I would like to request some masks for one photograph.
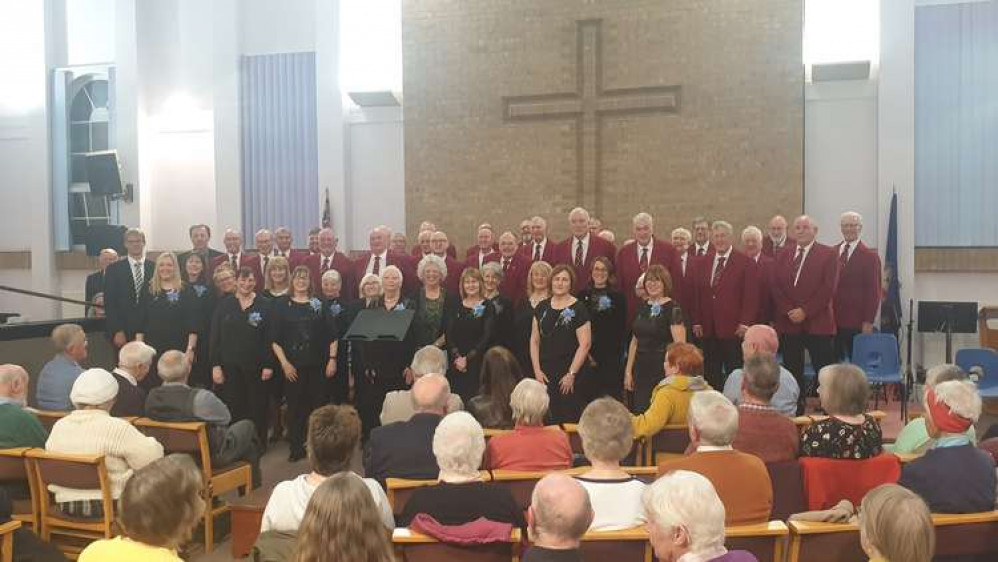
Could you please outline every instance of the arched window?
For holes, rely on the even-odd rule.
[[[74,85],[69,111],[69,212],[71,243],[75,245],[84,244],[86,227],[92,225],[110,225],[110,207],[107,197],[91,194],[86,171],[86,157],[88,153],[111,150],[111,112],[109,108],[108,81],[106,77],[95,75],[87,75],[79,79]]]

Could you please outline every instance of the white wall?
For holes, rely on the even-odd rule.
[[[315,50],[317,33],[316,16],[317,4],[334,5],[338,2],[317,0],[239,0],[240,35],[241,53],[251,55],[310,51]],[[323,33],[337,35],[336,30],[327,30]]]
[[[348,131],[349,150],[348,199],[348,235],[345,245],[351,249],[364,249],[367,245],[370,228],[383,224],[396,231],[405,231],[405,206],[403,140],[403,127],[401,108],[369,108],[365,110],[356,109],[351,115]]]
[[[112,62],[115,58],[116,0],[69,0],[65,3],[67,46],[67,65],[79,65]]]

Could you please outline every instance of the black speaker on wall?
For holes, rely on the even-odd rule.
[[[89,153],[86,158],[86,169],[91,193],[95,195],[112,196],[121,196],[124,192],[116,150]]]
[[[124,234],[127,229],[127,226],[117,225],[90,225],[85,227],[84,241],[86,248],[86,252],[88,256],[98,256],[101,250],[108,248],[116,250],[120,256],[126,255],[124,245]]]

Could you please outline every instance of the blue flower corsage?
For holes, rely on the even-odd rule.
[[[170,290],[165,293],[167,300],[170,304],[175,304],[179,302],[180,296],[179,291],[174,290]]]
[[[251,312],[248,317],[248,323],[253,327],[258,327],[262,323],[263,319],[263,315],[259,312]]]
[[[335,317],[335,316],[339,316],[342,311],[342,307],[339,303],[335,302],[330,305],[329,310],[330,314]]]
[[[400,301],[401,302],[398,302],[394,308],[394,310],[398,311],[402,311],[406,310],[404,303]]]
[[[317,298],[312,298],[309,302],[312,309],[315,313],[319,313],[321,311],[322,305],[321,301]]]
[[[606,311],[612,309],[612,301],[608,295],[600,295],[597,301],[597,311]]]
[[[560,313],[558,324],[566,326],[570,325],[576,314],[573,308],[567,307]]]
[[[662,306],[659,304],[653,304],[650,309],[650,317],[654,318],[659,316],[661,314],[662,310]]]
[[[207,287],[203,285],[193,285],[193,289],[197,297],[202,298],[207,292]]]
[[[480,318],[484,315],[485,311],[485,307],[484,303],[479,303],[472,307],[472,314],[474,318]]]

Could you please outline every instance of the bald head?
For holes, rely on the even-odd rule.
[[[539,546],[556,548],[575,547],[592,522],[594,515],[588,493],[575,479],[561,473],[552,473],[539,480],[533,491],[529,513],[530,528],[534,542]]]
[[[758,356],[765,356],[774,357],[778,351],[779,345],[778,335],[772,327],[764,324],[757,324],[748,328],[745,334],[742,346],[743,350],[743,356],[745,360]]]
[[[28,374],[24,368],[15,364],[2,364],[0,367],[0,397],[8,398],[25,406],[29,382]]]
[[[801,215],[795,219],[793,227],[794,229],[794,235],[797,241],[798,246],[803,248],[809,245],[814,241],[818,231],[817,223],[813,219],[807,215]]]
[[[447,379],[442,374],[430,373],[415,380],[411,393],[414,408],[417,413],[432,413],[442,415],[447,415],[447,406],[450,395],[450,388]]]

